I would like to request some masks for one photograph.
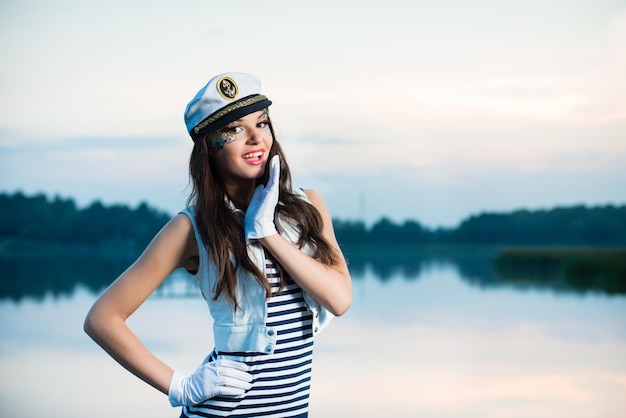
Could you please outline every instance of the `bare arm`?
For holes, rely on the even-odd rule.
[[[322,234],[329,244],[335,248],[339,257],[339,262],[333,266],[328,266],[301,252],[298,248],[278,234],[270,235],[259,240],[264,247],[271,253],[293,279],[309,294],[323,306],[336,316],[341,315],[346,312],[351,304],[351,277],[335,236],[329,211],[322,197],[316,192],[307,189],[306,193],[314,207],[319,211],[323,222]]]
[[[134,374],[162,392],[167,394],[169,384],[172,378],[173,370],[151,353],[126,324],[126,320],[152,293],[172,271],[179,267],[188,267],[189,261],[198,253],[190,220],[184,215],[179,215],[174,218],[158,233],[144,252],[117,280],[110,285],[94,304],[86,317],[84,325],[85,332],[117,361]]]

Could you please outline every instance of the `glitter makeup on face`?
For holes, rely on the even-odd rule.
[[[240,126],[237,126],[229,128],[227,126],[226,130],[221,132],[219,131],[212,133],[210,138],[214,149],[219,149],[223,148],[225,144],[229,144],[239,139],[244,137],[247,129]],[[273,139],[273,134],[270,126],[268,114],[264,113],[262,116],[265,120],[257,122],[265,124],[264,129],[265,135],[269,138]]]
[[[213,145],[213,148],[218,149],[222,149],[225,144],[233,142],[237,139],[235,135],[230,134],[226,133],[222,133],[215,137],[214,137],[212,141]]]

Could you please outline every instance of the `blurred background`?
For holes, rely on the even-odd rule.
[[[353,309],[319,337],[311,406],[312,416],[465,417],[618,417],[626,406],[626,213],[626,4],[623,0],[427,1],[182,1],[1,0],[0,5],[0,347],[0,414],[9,417],[60,416],[176,416],[164,397],[123,370],[82,333],[82,321],[93,299],[128,265],[163,222],[184,207],[189,190],[187,165],[192,143],[184,128],[183,111],[188,101],[215,73],[241,71],[257,74],[272,102],[271,117],[290,164],[296,186],[319,190],[328,202],[355,281]],[[209,314],[189,278],[177,271],[132,319],[137,333],[173,367],[190,371],[212,347]],[[194,331],[206,327],[206,336],[198,340]]]
[[[473,212],[574,204],[622,203],[626,197],[624,124],[626,116],[626,7],[623,1],[439,1],[333,2],[241,1],[235,5],[210,1],[8,1],[0,5],[0,46],[4,59],[0,71],[0,129],[2,190],[61,194],[86,205],[96,199],[135,204],[143,200],[172,213],[185,202],[187,181],[186,165],[191,146],[181,116],[187,103],[212,75],[226,71],[246,71],[260,76],[266,93],[274,102],[271,112],[299,185],[318,189],[325,195],[335,217],[375,220],[384,215],[396,220],[415,218],[430,226],[453,225]]]

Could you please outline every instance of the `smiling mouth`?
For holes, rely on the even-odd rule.
[[[263,152],[261,151],[256,151],[258,152],[253,152],[245,154],[242,157],[247,160],[251,160],[250,159],[254,160],[258,160],[263,156]]]

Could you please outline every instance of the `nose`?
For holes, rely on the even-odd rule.
[[[251,144],[257,144],[262,141],[262,140],[267,139],[271,136],[268,129],[262,128],[257,128],[253,130],[252,130],[248,138],[248,143]]]
[[[262,137],[260,132],[254,131],[249,135],[247,143],[250,144],[258,144],[261,140]]]

